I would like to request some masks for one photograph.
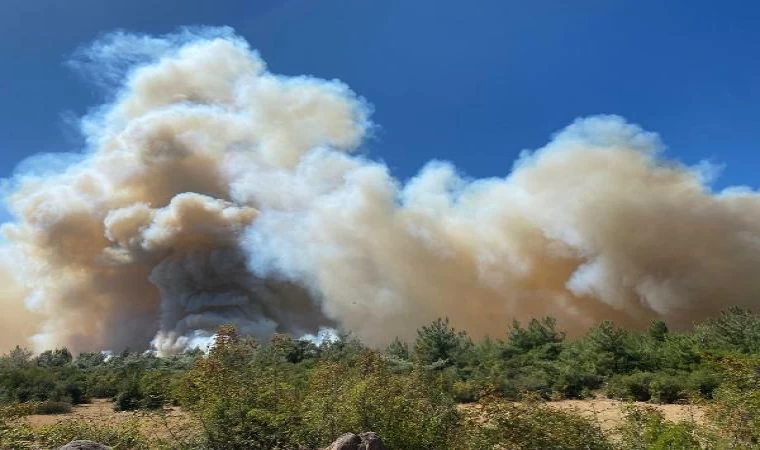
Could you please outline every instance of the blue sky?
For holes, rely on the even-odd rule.
[[[100,103],[100,93],[64,64],[74,49],[113,29],[164,34],[185,25],[229,25],[260,51],[273,72],[342,79],[375,106],[374,120],[382,127],[369,146],[371,156],[386,161],[398,177],[409,178],[430,158],[451,160],[471,177],[505,176],[521,149],[541,147],[553,133],[581,115],[616,113],[661,135],[668,147],[667,155],[690,164],[706,159],[726,166],[716,186],[739,184],[760,187],[756,176],[760,153],[760,3],[751,1],[603,0],[550,1],[480,0],[474,2],[434,0],[2,0],[0,10],[0,177],[7,177],[22,159],[39,152],[78,151],[81,145],[67,120]]]

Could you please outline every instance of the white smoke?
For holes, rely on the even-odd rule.
[[[93,71],[99,83],[118,86],[113,102],[96,109],[81,122],[88,147],[79,158],[46,156],[58,169],[26,172],[14,178],[6,203],[16,220],[4,226],[3,281],[0,344],[9,347],[33,332],[19,321],[34,319],[33,341],[38,348],[66,345],[77,351],[156,348],[164,354],[206,341],[220,324],[232,322],[244,333],[264,338],[274,332],[316,336],[327,327],[341,327],[378,346],[398,336],[411,339],[417,327],[443,315],[475,336],[502,335],[512,320],[552,314],[573,334],[604,318],[626,326],[639,327],[656,317],[682,328],[731,304],[758,306],[760,281],[753,273],[760,262],[760,196],[750,190],[732,189],[716,194],[709,189],[709,166],[690,168],[661,158],[658,137],[613,115],[576,120],[542,149],[522,156],[505,178],[469,180],[446,162],[431,162],[409,183],[398,182],[384,165],[352,154],[372,130],[369,106],[340,82],[270,74],[261,58],[228,29],[188,31],[160,38],[119,34],[109,36],[79,54],[77,66]]]

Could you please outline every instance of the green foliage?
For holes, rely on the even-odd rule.
[[[245,448],[256,449],[314,447],[327,445],[337,436],[347,431],[359,432],[372,430],[380,434],[390,448],[417,449],[449,448],[459,419],[453,400],[436,384],[435,377],[421,369],[402,374],[394,372],[377,353],[367,351],[341,362],[325,359],[309,370],[305,386],[292,366],[306,364],[304,358],[294,364],[288,356],[291,344],[283,345],[279,337],[265,346],[247,345],[231,329],[223,329],[207,358],[199,361],[186,377],[183,404],[201,418],[209,448]]]
[[[649,387],[649,391],[651,396],[651,400],[656,403],[675,403],[686,400],[688,396],[686,389],[688,385],[688,375],[683,373],[672,374],[666,373],[657,373],[652,379]]]
[[[136,450],[148,450],[157,448],[159,446],[154,444],[140,432],[138,421],[133,420],[118,424],[110,425],[99,424],[96,426],[83,421],[71,420],[66,420],[53,425],[44,426],[34,430],[32,438],[34,443],[44,448],[56,448],[76,439],[84,439],[102,443],[112,448],[122,448]]]
[[[718,368],[724,381],[714,392],[714,400],[711,404],[710,411],[710,417],[717,425],[722,433],[729,437],[733,448],[755,448],[760,447],[760,355],[745,356],[731,355],[717,359],[714,363]]]
[[[41,367],[62,367],[71,363],[73,358],[70,352],[65,348],[61,348],[63,349],[48,350],[41,353],[37,358],[37,364]]]
[[[650,400],[651,396],[650,386],[654,377],[652,373],[646,372],[636,372],[628,375],[615,375],[609,380],[605,387],[605,393],[607,397],[621,400],[642,401],[646,401]]]
[[[598,425],[579,414],[554,410],[539,402],[529,401],[525,403],[506,402],[495,398],[483,397],[482,407],[470,413],[468,420],[469,435],[466,449],[480,449],[549,450],[574,449],[605,450],[614,448]]]
[[[746,309],[733,307],[721,313],[718,317],[708,320],[701,330],[707,346],[713,350],[744,353],[744,354],[760,352],[760,316]]]
[[[462,365],[467,362],[467,357],[474,345],[465,332],[457,331],[449,325],[449,318],[439,319],[429,325],[421,327],[418,331],[414,347],[415,360],[424,365],[435,365],[439,368],[451,365]]]
[[[403,360],[407,361],[411,360],[411,355],[408,344],[402,341],[397,337],[396,337],[392,343],[386,348],[386,354],[391,357],[399,360]]]
[[[34,440],[32,429],[23,421],[23,417],[33,413],[36,405],[31,403],[21,404],[0,405],[0,448],[17,449],[29,449],[33,448]]]
[[[99,352],[88,352],[84,353],[80,353],[75,360],[75,364],[77,368],[86,370],[91,369],[98,367],[102,365],[106,362],[106,354]]]
[[[674,422],[667,421],[661,412],[651,407],[646,407],[627,405],[624,408],[624,422],[616,431],[618,432],[617,447],[623,450],[667,450],[716,449],[731,448],[725,440],[710,427],[700,426],[693,420]]]
[[[0,448],[32,448],[64,438],[76,425],[71,424],[50,429],[47,435],[29,428],[22,420],[18,403],[24,403],[30,412],[60,413],[92,397],[112,398],[116,410],[162,409],[169,405],[180,405],[203,425],[202,439],[191,448],[299,449],[323,447],[343,432],[377,431],[390,449],[545,448],[609,448],[609,441],[594,424],[574,414],[561,413],[534,401],[590,397],[602,390],[608,397],[657,403],[707,402],[711,411],[708,424],[683,423],[673,424],[649,410],[629,410],[626,423],[618,432],[627,448],[760,448],[760,316],[736,307],[696,327],[692,332],[671,331],[662,321],[653,321],[645,331],[625,330],[608,321],[599,324],[580,337],[569,341],[552,318],[533,319],[525,325],[515,322],[505,332],[504,339],[486,338],[474,343],[466,333],[453,328],[447,319],[439,319],[419,329],[413,346],[396,338],[382,353],[370,349],[348,333],[319,343],[277,334],[262,344],[239,334],[232,326],[222,327],[207,355],[197,349],[162,359],[153,354],[124,351],[118,354],[82,353],[75,358],[65,349],[48,350],[37,356],[19,346],[0,358],[0,439]],[[113,429],[112,442],[129,442],[137,448],[160,445],[125,429]],[[461,416],[457,403],[480,404],[487,419]]]
[[[665,341],[666,337],[668,336],[669,330],[667,326],[664,321],[660,320],[655,320],[651,322],[649,327],[647,331],[648,336],[652,341],[661,343]]]
[[[558,354],[565,337],[565,333],[556,331],[556,320],[550,317],[546,317],[541,320],[533,319],[530,321],[527,328],[522,328],[517,321],[513,322],[512,328],[508,333],[508,345],[506,351],[509,353],[526,353],[538,349],[543,349],[543,351]]]
[[[408,374],[392,373],[379,355],[367,351],[352,368],[337,363],[317,367],[304,402],[304,416],[309,426],[313,426],[317,437],[313,442],[323,445],[330,442],[337,435],[347,431],[359,432],[369,430],[377,432],[389,448],[410,449],[451,448],[455,440],[459,417],[453,400],[442,392],[436,376],[420,369]]]
[[[143,395],[138,380],[133,378],[125,382],[123,387],[114,398],[114,410],[119,411],[128,411],[135,410],[139,408],[143,399]]]
[[[68,413],[72,411],[72,404],[65,402],[46,401],[35,404],[34,413],[37,414],[59,414]]]

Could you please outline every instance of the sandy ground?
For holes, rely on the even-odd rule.
[[[623,422],[624,408],[625,402],[603,398],[583,400],[566,400],[545,402],[548,407],[567,412],[574,412],[597,422],[603,430],[611,431]],[[666,420],[674,422],[687,421],[704,422],[704,407],[693,405],[678,405],[674,404],[658,405],[641,402],[632,402],[635,406],[653,408],[661,412]],[[472,412],[480,408],[478,404],[462,404],[459,408]]]
[[[142,432],[149,436],[172,437],[172,435],[186,435],[196,429],[197,425],[189,415],[178,408],[172,408],[166,409],[162,412],[148,412],[138,411],[118,412],[114,411],[112,401],[105,399],[95,399],[92,403],[74,406],[71,413],[46,415],[31,415],[26,418],[31,425],[35,427],[54,424],[64,420],[79,420],[88,422],[95,425],[101,424],[110,425],[131,420],[136,420]]]
[[[608,430],[614,428],[622,422],[623,416],[623,403],[615,400],[605,399],[593,399],[589,400],[565,400],[546,403],[551,407],[566,411],[576,411],[580,414],[597,421],[603,429]],[[641,402],[633,403],[638,406],[643,406],[652,407],[660,411],[666,420],[675,422],[686,421],[694,421],[700,424],[704,419],[704,408],[696,405],[679,405],[675,404],[657,405]]]
[[[34,426],[39,426],[57,423],[62,420],[74,419],[87,421],[94,424],[111,424],[132,419],[136,419],[140,425],[141,430],[153,436],[171,437],[171,433],[184,434],[193,429],[196,425],[190,417],[177,408],[165,410],[164,414],[140,412],[115,412],[112,408],[112,403],[108,400],[98,399],[89,404],[75,406],[70,414],[36,415],[28,416],[29,423]],[[621,423],[623,415],[622,402],[601,398],[586,400],[567,400],[548,402],[547,406],[570,412],[574,411],[597,421],[604,430],[611,430]],[[700,423],[704,418],[704,410],[701,406],[687,405],[655,405],[639,402],[635,402],[639,406],[649,406],[661,411],[666,419],[675,422],[693,420]],[[477,406],[471,405],[462,405],[463,408],[472,408]]]

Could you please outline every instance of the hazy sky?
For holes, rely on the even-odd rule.
[[[581,115],[616,113],[661,135],[668,147],[668,155],[690,164],[706,159],[726,165],[717,186],[741,184],[759,187],[755,174],[760,158],[760,4],[753,1],[576,0],[536,1],[492,0],[465,1],[423,0],[1,0],[0,5],[0,177],[8,177],[20,160],[39,152],[79,151],[82,147],[71,121],[101,100],[100,93],[64,63],[75,49],[114,29],[152,33],[169,33],[184,25],[229,25],[260,51],[273,72],[341,79],[374,105],[379,132],[366,146],[372,157],[385,160],[399,178],[408,178],[430,159],[447,159],[472,176],[504,176],[521,149],[541,147],[553,133]]]

